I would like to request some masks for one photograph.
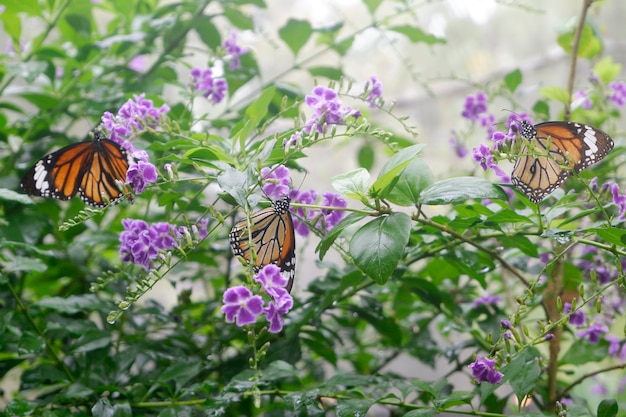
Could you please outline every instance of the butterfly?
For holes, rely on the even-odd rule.
[[[100,131],[96,130],[94,134],[94,140],[75,143],[44,156],[25,174],[20,185],[27,194],[38,196],[67,200],[78,194],[86,204],[97,207],[103,207],[108,205],[107,198],[111,204],[115,204],[125,197],[129,198],[131,194],[122,192],[118,187],[117,182],[126,183],[126,174],[130,165],[136,162],[132,156],[119,144],[106,138]]]
[[[271,206],[253,213],[250,218],[250,227],[247,219],[242,220],[235,224],[230,233],[229,238],[231,247],[235,255],[243,257],[247,262],[251,262],[251,247],[253,247],[256,254],[256,261],[253,268],[256,273],[267,264],[276,264],[282,272],[287,274],[288,281],[286,289],[290,292],[292,288],[295,275],[295,266],[296,262],[295,251],[295,237],[293,221],[289,212],[290,198],[286,196],[279,200],[272,201]]]
[[[536,155],[530,154],[526,144],[522,145],[521,156],[515,163],[511,179],[513,184],[532,201],[536,203],[541,201],[558,187],[573,173],[577,173],[604,158],[614,148],[614,142],[606,133],[591,126],[573,122],[553,121],[532,125],[526,121],[522,120],[520,133],[521,137],[531,141],[538,151]]]

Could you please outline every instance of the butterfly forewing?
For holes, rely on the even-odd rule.
[[[249,228],[247,219],[237,222],[230,233],[230,243],[235,255],[240,256],[250,263],[252,256],[251,246],[253,246],[256,260],[252,268],[257,272],[267,264],[276,264],[288,278],[287,290],[291,291],[295,274],[295,240],[293,223],[289,210],[289,197],[272,202],[272,206],[253,213],[250,219],[251,223]]]
[[[545,122],[533,126],[522,120],[521,136],[529,141],[531,146],[536,149],[529,150],[526,144],[522,146],[521,157],[516,161],[511,178],[514,185],[532,201],[536,203],[541,201],[558,187],[574,172],[578,172],[601,160],[612,150],[614,145],[612,139],[604,132],[591,126],[569,122]]]

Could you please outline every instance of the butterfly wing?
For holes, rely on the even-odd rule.
[[[289,199],[285,197],[272,203],[272,206],[253,213],[251,217],[251,228],[250,232],[247,219],[237,222],[230,233],[230,243],[235,255],[240,256],[250,263],[252,258],[251,247],[252,245],[256,254],[256,261],[253,267],[256,273],[267,264],[276,264],[288,279],[287,290],[291,291],[295,275],[295,238],[293,221],[289,212]]]
[[[523,121],[521,130],[522,136],[530,141],[537,148],[537,152],[530,152],[526,145],[522,146],[521,157],[516,161],[511,179],[514,185],[532,201],[536,203],[541,201],[558,187],[574,172],[578,172],[603,159],[613,148],[614,144],[611,138],[604,132],[591,126],[570,122],[545,122],[533,126]]]
[[[95,140],[75,143],[47,155],[36,163],[25,175],[21,183],[21,187],[27,194],[64,200],[68,200],[78,193],[83,201],[90,205],[98,207],[106,206],[106,202],[102,196],[103,192],[113,204],[123,197],[116,184],[116,179],[125,184],[126,175],[129,165],[133,160],[126,151],[117,143],[96,135]]]

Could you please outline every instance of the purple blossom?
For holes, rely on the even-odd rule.
[[[315,210],[306,209],[302,207],[295,208],[291,205],[290,210],[296,215],[293,216],[294,230],[303,237],[307,237],[309,233],[309,230],[305,222],[299,220],[299,218],[306,220],[312,220],[317,214]],[[317,191],[313,190],[303,192],[294,189],[290,191],[289,196],[292,202],[302,204],[314,204],[318,198]]]
[[[622,220],[626,217],[626,195],[620,194],[619,185],[615,182],[611,187],[611,191],[613,198],[613,203],[618,207],[619,211],[619,219]]]
[[[449,139],[449,143],[459,158],[464,158],[468,155],[468,150],[465,144],[460,142],[457,138],[456,136],[456,132],[452,131],[452,135]]]
[[[284,297],[291,297],[286,288],[289,279],[285,277],[281,274],[279,267],[273,264],[269,264],[264,267],[254,276],[254,280],[260,283],[268,295],[270,295],[273,299],[278,300]]]
[[[593,101],[587,94],[584,90],[577,90],[574,94],[572,100],[572,109],[580,108],[587,109],[591,109],[593,105]]]
[[[287,297],[283,297],[273,301],[270,301],[267,308],[264,309],[267,319],[270,323],[269,332],[273,333],[277,333],[281,331],[284,325],[284,320],[283,316],[289,312],[293,306],[293,299],[289,294]]]
[[[175,227],[167,223],[157,223],[151,226],[143,220],[137,219],[123,219],[122,223],[124,230],[120,235],[120,247],[119,251],[122,262],[131,263],[143,266],[147,270],[150,270],[152,261],[157,258],[160,250],[168,250],[178,245],[173,236]]]
[[[295,133],[291,135],[290,139],[284,139],[282,144],[286,152],[291,147],[299,145],[302,143],[303,135],[303,131],[296,131]]]
[[[229,70],[233,71],[237,69],[241,66],[240,56],[248,52],[247,48],[242,47],[238,45],[236,40],[237,32],[233,31],[230,37],[223,42],[222,46],[226,51],[229,56],[230,54],[231,60],[229,66]]]
[[[468,366],[471,370],[473,379],[474,378],[479,382],[487,382],[491,384],[497,384],[501,382],[503,375],[501,372],[495,370],[494,367],[495,361],[490,359],[484,358],[478,355],[476,361],[472,363]]]
[[[555,335],[552,333],[548,333],[544,336],[544,340],[547,341],[549,341],[553,339],[554,339]]]
[[[138,151],[130,143],[128,139],[134,132],[143,130],[147,127],[153,128],[161,121],[161,117],[171,110],[168,105],[164,104],[160,107],[156,108],[151,100],[145,98],[145,92],[129,100],[121,107],[116,115],[109,112],[105,112],[101,120],[103,125],[110,133],[109,139],[119,144],[130,153],[133,154]]]
[[[195,91],[199,92],[207,99],[209,99],[215,103],[219,103],[224,99],[225,93],[228,87],[226,80],[222,78],[214,78],[212,69],[208,68],[204,69],[196,68],[191,69],[191,75],[193,79],[194,87]]]
[[[578,336],[582,338],[588,337],[590,343],[594,344],[598,342],[601,334],[608,332],[608,327],[604,325],[598,323],[594,323],[586,329],[578,333]]]
[[[207,218],[203,218],[198,221],[196,227],[197,232],[196,233],[198,240],[201,240],[208,236],[208,225],[209,221]]]
[[[571,311],[572,307],[571,303],[563,303],[563,310],[565,314],[569,314],[568,322],[574,325],[579,328],[586,324],[586,315],[582,309],[578,309],[572,313]]]
[[[490,305],[495,304],[498,302],[502,301],[502,298],[498,296],[490,295],[492,294],[489,294],[481,296],[473,302],[472,306],[475,308],[479,307],[481,305]]]
[[[461,114],[465,118],[473,122],[477,121],[479,119],[479,115],[487,111],[487,95],[482,92],[478,92],[475,96],[467,96],[465,100],[464,108]]]
[[[156,182],[157,178],[157,174],[155,166],[148,162],[140,161],[137,163],[131,165],[128,169],[126,177],[126,183],[131,184],[136,194],[143,192],[147,184]]]
[[[496,162],[494,161],[491,149],[485,144],[481,143],[478,147],[473,149],[472,154],[474,160],[480,164],[484,171],[491,169],[500,177],[507,177],[506,173],[500,169]]]
[[[512,328],[512,324],[509,320],[503,319],[500,322],[501,327],[506,330],[510,330]]]
[[[503,339],[506,340],[510,340],[514,339],[513,333],[509,330],[508,330],[503,333]]]
[[[311,95],[306,95],[305,102],[308,107],[314,110],[312,118],[306,121],[304,131],[309,134],[313,128],[320,133],[324,133],[324,125],[332,125],[345,124],[345,119],[352,116],[356,119],[361,116],[360,111],[342,105],[335,91],[329,88],[322,86],[316,86]]]
[[[626,360],[626,343],[624,343],[621,347],[619,355],[619,359],[622,361]]]
[[[258,316],[263,313],[263,301],[261,297],[257,295],[253,296],[249,289],[243,286],[236,286],[226,290],[223,297],[223,304],[221,311],[225,314],[227,323],[233,323],[236,319],[236,325],[240,327],[249,324],[255,323]]]
[[[626,102],[626,83],[623,81],[615,82],[617,81],[613,81],[609,83],[609,87],[612,91],[609,97],[609,100],[619,107],[623,107]]]
[[[616,356],[619,353],[620,349],[620,340],[617,336],[610,334],[608,334],[604,337],[607,342],[609,342],[608,354],[612,356]]]
[[[322,209],[321,212],[324,217],[325,232],[327,232],[339,223],[345,216],[345,211],[333,209],[334,208],[347,208],[347,201],[342,198],[340,194],[336,193],[327,193],[329,192],[323,194],[323,200],[321,205],[329,208]],[[318,225],[322,226],[319,222]]]
[[[136,72],[141,73],[145,72],[147,68],[147,60],[145,55],[138,55],[134,57],[133,57],[129,63],[128,68]]]
[[[271,167],[271,169],[265,166],[261,171],[261,177],[263,184],[263,190],[267,196],[275,200],[279,199],[288,194],[290,189],[291,181],[289,169],[282,165]]]
[[[375,74],[370,77],[371,89],[366,99],[370,103],[369,107],[372,108],[376,107],[375,100],[382,98],[382,83]]]

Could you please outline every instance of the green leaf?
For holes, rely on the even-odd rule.
[[[261,125],[268,113],[270,103],[276,93],[276,89],[272,86],[265,89],[256,100],[247,107],[245,111],[245,116],[242,120],[231,132],[231,136],[239,141],[242,147],[245,148],[245,140],[250,137],[253,131]]]
[[[403,25],[399,26],[391,27],[389,29],[398,33],[405,35],[411,42],[416,43],[425,43],[430,45],[435,44],[444,44],[447,42],[446,39],[442,38],[426,33],[420,29],[416,27],[407,25]]]
[[[376,403],[376,400],[372,399],[337,399],[337,405],[335,410],[337,417],[344,417],[365,416],[372,405]]]
[[[367,195],[369,188],[370,175],[368,171],[362,168],[358,168],[358,169],[333,177],[331,181],[333,188],[345,196],[359,200],[365,203],[369,202],[368,201]]]
[[[19,41],[21,38],[22,29],[21,24],[21,19],[18,15],[7,10],[5,12],[0,14],[0,19],[3,23],[3,28],[5,32],[9,35],[12,41],[18,45],[14,45],[19,47]]]
[[[97,297],[93,294],[85,294],[77,296],[68,296],[67,298],[59,297],[51,297],[45,298],[35,304],[40,307],[50,309],[62,313],[69,314],[86,313],[84,312],[92,311],[103,303],[97,299]]]
[[[362,145],[359,149],[357,156],[359,166],[369,171],[373,167],[375,160],[375,153],[373,147],[368,145]]]
[[[403,213],[393,213],[390,215],[381,217],[367,223],[356,232],[350,242],[350,252],[357,266],[366,274],[379,284],[384,284],[390,277],[404,253],[404,249],[408,242],[411,225],[410,217]]]
[[[541,369],[539,365],[540,357],[535,349],[527,349],[513,358],[513,360],[502,369],[503,374],[512,376],[508,380],[512,388],[516,394],[517,398],[524,398],[535,390],[538,381],[541,374]]]
[[[514,92],[517,88],[522,82],[522,72],[518,69],[516,69],[505,75],[504,80],[504,82],[509,91]]]
[[[32,258],[20,256],[18,255],[9,260],[4,266],[7,271],[15,272],[19,272],[23,271],[28,272],[43,272],[47,270],[47,265],[41,260],[37,258]]]
[[[278,32],[280,37],[287,45],[290,48],[294,55],[297,55],[300,50],[307,42],[313,33],[313,30],[309,21],[305,20],[290,19]]]
[[[383,0],[364,0],[363,2],[369,10],[370,14],[374,14],[375,12],[382,3]]]
[[[224,3],[222,6],[223,11],[226,18],[233,26],[241,30],[254,30],[254,23],[252,19],[241,12],[240,8],[233,7],[227,3]]]
[[[346,228],[354,224],[365,217],[367,216],[362,213],[355,213],[350,214],[343,219],[324,236],[320,241],[314,252],[319,253],[320,262],[324,258],[327,252],[332,246],[335,241]]]
[[[599,362],[603,360],[607,357],[608,342],[601,340],[594,344],[590,343],[586,340],[582,340],[572,344],[568,350],[558,362],[562,364],[567,364],[570,366],[577,366],[587,364],[591,362]]]
[[[484,179],[473,177],[458,177],[444,180],[433,184],[422,191],[419,199],[420,203],[432,205],[453,204],[461,203],[469,199],[498,199],[507,201],[508,197],[504,191],[499,187]]]
[[[4,188],[0,188],[0,200],[19,203],[20,204],[29,205],[33,204],[33,200],[28,196],[24,194],[18,193],[12,190]]]
[[[421,151],[426,146],[423,144],[419,144],[402,149],[392,156],[385,164],[381,170],[377,179],[371,187],[371,194],[379,198],[386,198],[388,194],[393,188],[399,179],[401,173],[405,168]]]
[[[328,66],[317,66],[308,68],[309,73],[314,77],[318,78],[322,77],[327,78],[331,80],[339,81],[344,75],[343,71],[339,68],[332,67]]]
[[[566,90],[560,87],[552,86],[544,87],[539,90],[540,94],[549,100],[553,100],[558,102],[567,104],[570,100],[570,96]]]
[[[586,23],[583,28],[579,43],[577,56],[582,58],[591,59],[601,53],[603,48],[601,40],[596,36],[591,26]],[[572,54],[572,45],[575,34],[575,29],[573,26],[572,29],[566,33],[560,35],[557,40],[558,44],[569,54]]]
[[[158,376],[157,381],[165,384],[175,380],[179,385],[183,385],[199,374],[202,369],[202,364],[197,361],[188,362],[180,361],[164,369],[162,373]]]
[[[435,409],[433,408],[424,408],[420,409],[412,410],[402,415],[402,417],[431,417],[435,415]]]
[[[602,400],[598,406],[597,417],[614,417],[618,414],[619,408],[616,399],[606,399]]]
[[[593,73],[601,80],[602,84],[606,85],[617,78],[621,72],[623,66],[619,63],[614,62],[612,56],[608,56],[603,58],[594,65],[593,69]]]
[[[213,23],[212,17],[203,14],[195,17],[193,22],[193,26],[195,30],[198,34],[202,42],[206,45],[212,50],[216,50],[222,43],[221,36],[219,31]]]
[[[402,206],[412,206],[419,203],[421,192],[433,183],[433,175],[428,165],[421,158],[415,158],[407,165],[400,175],[396,184],[386,198],[393,203]]]
[[[111,335],[109,332],[101,330],[92,330],[86,332],[74,342],[70,351],[75,354],[89,352],[109,347],[112,342]]]
[[[587,232],[592,232],[596,234],[607,242],[622,247],[626,247],[626,232],[623,228],[613,227],[609,227],[605,228],[591,228],[584,231]]]

